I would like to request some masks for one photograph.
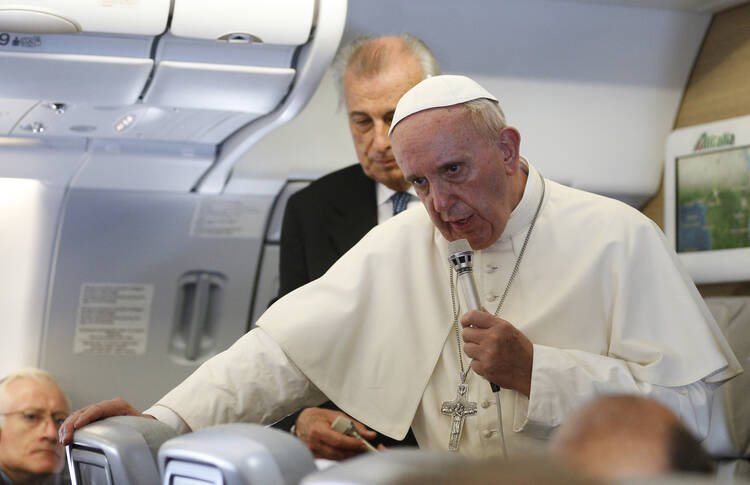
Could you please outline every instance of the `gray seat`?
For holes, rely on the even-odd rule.
[[[288,433],[254,424],[227,424],[202,429],[195,432],[176,437],[163,444],[157,455],[164,485],[297,485],[304,476],[316,470],[313,456],[303,443]]]
[[[740,477],[750,480],[750,303],[750,297],[713,297],[705,299],[707,304],[741,364],[745,372],[721,386],[714,396],[711,421],[708,438],[702,443],[710,453],[717,459],[719,476],[723,478]]]
[[[177,435],[172,428],[154,419],[129,416],[119,416],[92,423],[76,431],[71,444],[66,447],[66,451],[72,485],[154,485],[161,481],[156,461],[158,450],[162,443]]]
[[[300,484],[308,485],[387,485],[395,483],[406,477],[418,476],[426,483],[434,482],[447,471],[470,463],[470,459],[455,453],[413,449],[398,449],[377,453],[368,453],[315,473],[308,475]]]
[[[719,477],[711,476],[690,475],[678,474],[672,474],[655,477],[627,480],[617,482],[618,485],[716,485],[720,484],[725,485],[750,485],[750,482],[740,479],[723,479]]]

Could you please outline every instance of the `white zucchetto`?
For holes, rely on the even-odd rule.
[[[423,80],[408,91],[398,101],[388,134],[390,137],[394,128],[400,121],[409,116],[418,112],[434,108],[450,106],[478,99],[486,98],[498,103],[498,99],[473,80],[465,76],[457,75],[437,75]]]

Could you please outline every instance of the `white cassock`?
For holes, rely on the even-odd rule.
[[[372,230],[322,277],[276,302],[258,321],[258,326],[223,353],[208,361],[150,410],[172,409],[193,429],[225,422],[244,421],[270,423],[303,406],[316,405],[327,397],[346,412],[377,431],[400,440],[411,426],[421,447],[447,450],[452,418],[440,413],[441,402],[455,399],[460,367],[452,317],[447,244],[423,208],[409,210]],[[640,393],[658,399],[680,415],[694,432],[704,436],[708,426],[711,389],[742,370],[693,284],[656,225],[637,211],[619,202],[547,181],[543,204],[525,254],[500,316],[520,329],[535,345],[530,398],[511,390],[501,390],[502,427],[510,456],[539,449],[548,435],[572,410],[596,395],[606,393]],[[493,313],[505,287],[542,194],[541,178],[531,165],[523,198],[512,214],[501,238],[491,247],[474,254],[475,276],[484,308]],[[497,408],[488,383],[477,374],[468,375],[468,399],[477,403],[477,414],[466,417],[459,452],[476,456],[500,454]]]

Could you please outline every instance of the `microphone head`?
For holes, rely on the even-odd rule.
[[[472,271],[472,265],[473,251],[467,239],[460,239],[455,241],[449,242],[448,246],[449,260],[453,265],[454,268],[457,273],[470,272]]]
[[[340,433],[348,435],[352,435],[352,430],[355,429],[352,421],[343,416],[339,415],[333,422],[330,427],[331,429]]]

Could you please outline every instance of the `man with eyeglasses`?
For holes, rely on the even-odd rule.
[[[44,371],[32,368],[24,368],[0,380],[0,485],[26,485],[57,484],[65,478],[59,475],[64,465],[64,448],[58,443],[57,436],[58,430],[70,412],[69,402],[51,375]]]

